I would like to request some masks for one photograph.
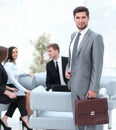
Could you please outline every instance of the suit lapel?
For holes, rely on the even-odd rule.
[[[86,32],[86,33],[81,42],[76,54],[76,57],[78,55],[84,45],[85,44],[86,44],[89,39],[90,38],[88,38],[91,32],[90,29]]]

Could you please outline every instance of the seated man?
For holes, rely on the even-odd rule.
[[[46,89],[47,91],[51,89],[52,89],[53,85],[55,88],[55,85],[60,86],[60,89],[62,86],[62,88],[66,87],[67,89],[66,83],[67,85],[67,79],[65,77],[65,69],[68,62],[68,58],[66,57],[60,56],[60,50],[58,44],[54,43],[50,44],[47,47],[48,54],[51,60],[51,61],[48,62],[46,66],[47,75],[46,76],[46,83],[47,89]],[[62,91],[64,90],[60,90],[58,91]]]

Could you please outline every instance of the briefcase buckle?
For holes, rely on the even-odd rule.
[[[90,114],[92,116],[96,115],[95,114],[95,111],[91,111]]]

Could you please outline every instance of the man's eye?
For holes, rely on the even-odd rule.
[[[85,15],[83,18],[82,16],[82,19],[86,19]]]
[[[76,17],[76,19],[80,19],[80,17]]]

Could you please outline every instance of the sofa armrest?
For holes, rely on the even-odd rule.
[[[103,87],[104,88],[100,88],[98,95],[99,98],[104,98],[104,97],[108,98],[107,91],[107,89]]]
[[[30,105],[32,110],[38,110],[42,111],[40,110],[51,111],[65,111],[69,112],[72,111],[71,95],[71,93],[69,92],[50,92],[46,91],[44,87],[40,86],[38,87],[33,90],[32,90],[30,98]]]

